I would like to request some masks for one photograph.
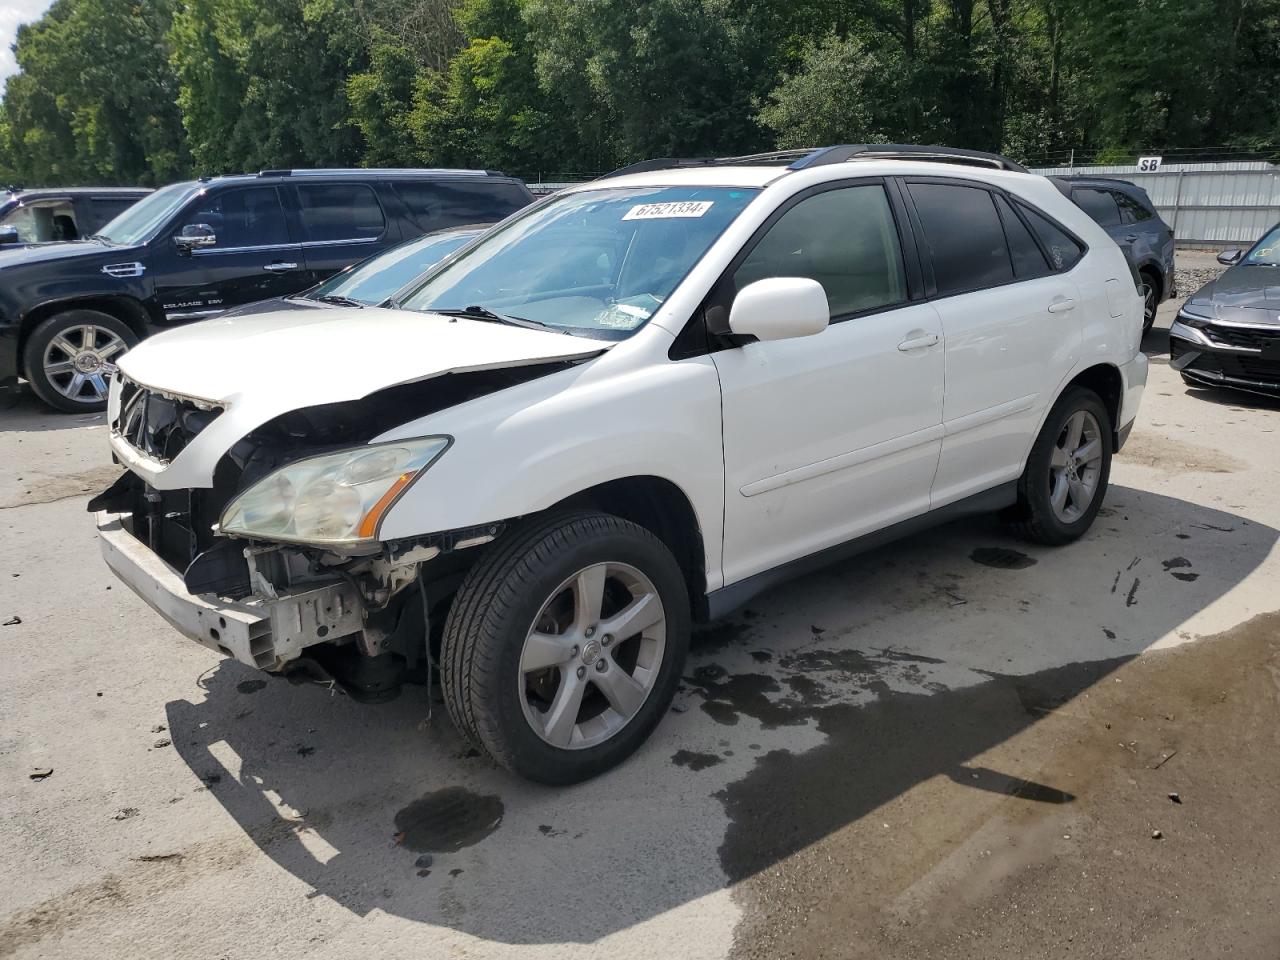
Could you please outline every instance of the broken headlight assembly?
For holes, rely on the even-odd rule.
[[[233,499],[222,515],[218,530],[221,534],[322,546],[352,545],[376,540],[381,520],[403,492],[444,453],[453,440],[449,437],[440,436],[370,445],[302,459],[281,467]]]

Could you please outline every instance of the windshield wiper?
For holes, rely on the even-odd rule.
[[[360,301],[338,295],[322,295],[311,298],[317,301],[338,306],[363,308],[367,305]]]
[[[551,325],[535,320],[510,315],[500,314],[480,305],[471,305],[464,308],[429,308],[429,312],[455,317],[461,317],[533,329],[556,329]]]
[[[108,236],[101,234],[93,234],[86,238],[85,239],[102,243],[105,245],[110,245],[114,242]]]

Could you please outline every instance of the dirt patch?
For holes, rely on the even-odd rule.
[[[1195,472],[1220,474],[1238,472],[1247,469],[1247,465],[1225,453],[1211,448],[1150,433],[1135,433],[1116,456],[1126,463],[1177,473]]]
[[[745,777],[718,794],[732,820],[720,853],[746,917],[736,935],[734,956],[976,958],[1114,955],[1118,943],[1126,956],[1276,956],[1280,933],[1269,877],[1280,857],[1280,796],[1271,788],[1280,766],[1280,614],[1271,612],[1219,635],[1174,650],[1066,666],[1027,676],[996,676],[975,687],[927,696],[886,692],[872,706],[816,705],[808,711],[828,740],[806,753],[771,752]]]
[[[12,481],[15,487],[0,494],[0,509],[47,503],[71,497],[82,496],[86,498],[97,494],[112,484],[123,473],[123,468],[112,464],[75,473],[62,475],[47,475],[34,470],[24,473],[21,480]]]

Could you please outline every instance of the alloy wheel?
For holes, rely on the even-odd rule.
[[[620,732],[639,712],[657,683],[666,647],[666,616],[660,596],[650,579],[631,565],[610,562],[590,565],[565,580],[545,601],[525,639],[520,657],[518,683],[525,719],[542,740],[561,749],[583,749],[599,745]]]
[[[92,324],[84,324],[64,329],[54,336],[45,349],[42,363],[44,374],[49,382],[60,394],[74,401],[84,403],[99,403],[106,398],[108,389],[107,381],[113,370],[113,361],[128,348],[126,342],[111,330]]]
[[[1088,510],[1098,492],[1103,453],[1103,444],[1099,422],[1088,410],[1077,410],[1066,421],[1052,451],[1050,463],[1050,503],[1058,519],[1069,524],[1078,521]]]

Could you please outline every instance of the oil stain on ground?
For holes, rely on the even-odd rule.
[[[494,795],[478,794],[460,786],[452,786],[429,793],[400,810],[394,819],[398,843],[407,849],[417,852],[453,852],[476,843],[493,833],[503,820],[504,808],[501,799]]]

